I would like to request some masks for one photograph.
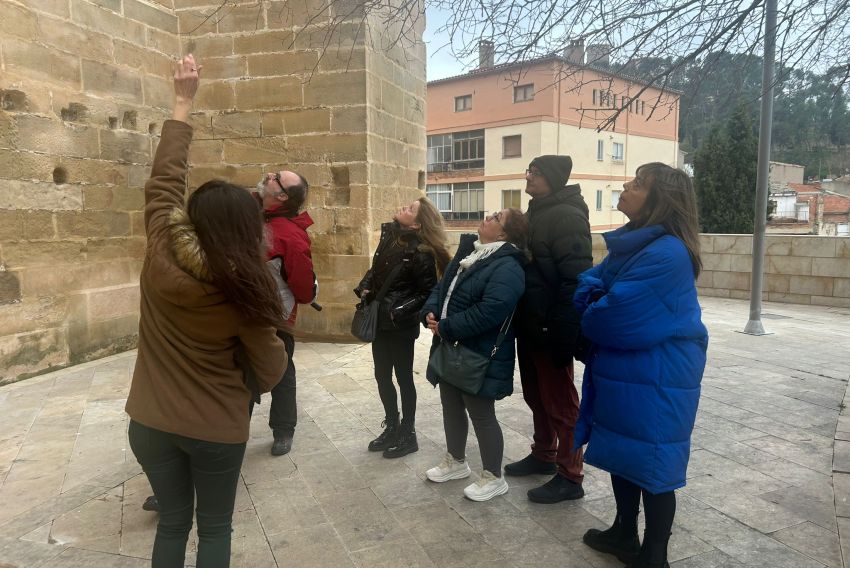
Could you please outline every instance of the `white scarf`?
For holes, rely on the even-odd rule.
[[[460,261],[459,266],[464,270],[469,268],[476,262],[489,256],[496,251],[500,249],[503,245],[508,244],[504,241],[499,241],[483,244],[477,239],[474,244],[474,251]]]
[[[442,307],[441,320],[446,317],[450,298],[459,277],[463,271],[471,267],[474,263],[486,258],[501,248],[503,245],[510,244],[504,241],[497,241],[484,244],[477,239],[474,244],[474,251],[460,261],[458,270],[449,286],[445,300]]]

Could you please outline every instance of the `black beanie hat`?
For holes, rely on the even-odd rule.
[[[552,192],[555,192],[564,187],[568,182],[572,166],[572,161],[569,156],[551,155],[543,155],[533,159],[529,165],[529,169],[533,166],[537,167],[547,181]]]

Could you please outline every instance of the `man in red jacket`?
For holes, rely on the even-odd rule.
[[[311,256],[311,242],[306,230],[314,222],[306,211],[300,211],[304,204],[309,186],[306,179],[295,172],[283,170],[276,173],[267,173],[257,185],[258,194],[262,201],[268,234],[270,260],[280,258],[282,279],[285,284],[282,294],[290,293],[292,302],[284,306],[284,311],[291,307],[286,325],[278,331],[278,336],[284,341],[289,362],[281,380],[271,392],[272,398],[269,421],[274,437],[271,453],[277,456],[287,454],[291,449],[297,418],[296,393],[296,373],[292,358],[294,347],[293,331],[297,314],[297,304],[309,304],[315,300],[315,278]]]

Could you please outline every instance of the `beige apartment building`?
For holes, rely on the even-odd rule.
[[[482,41],[480,68],[466,74],[427,83],[427,195],[436,203],[448,221],[478,220],[487,213],[509,206],[525,209],[529,200],[525,192],[525,171],[532,157],[545,154],[567,154],[574,160],[570,183],[580,183],[593,230],[616,228],[626,222],[624,216],[615,208],[624,182],[632,178],[638,165],[656,160],[676,166],[678,158],[679,93],[651,88],[635,79],[592,68],[581,69],[575,64],[585,60],[584,49],[580,43],[566,57],[552,56],[516,65],[492,65],[492,48]],[[612,125],[601,131],[599,127],[618,108],[625,109]]]

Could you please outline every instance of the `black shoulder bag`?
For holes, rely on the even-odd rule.
[[[490,362],[497,352],[504,341],[511,324],[514,311],[503,323],[495,343],[489,355],[483,355],[464,346],[457,341],[452,343],[441,339],[430,356],[426,372],[428,377],[448,383],[466,393],[476,395],[481,389]]]
[[[392,270],[376,295],[372,300],[368,302],[364,300],[357,304],[351,327],[351,333],[360,340],[366,342],[372,342],[375,337],[378,321],[378,311],[381,303],[389,288],[398,275],[404,263],[398,263]]]

